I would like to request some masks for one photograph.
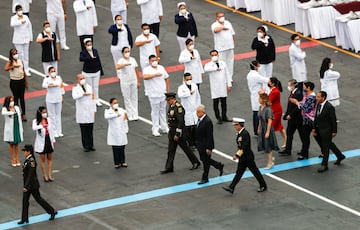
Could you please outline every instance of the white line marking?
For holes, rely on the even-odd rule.
[[[0,171],[0,175],[2,175],[11,179],[12,177],[12,176],[2,171]]]

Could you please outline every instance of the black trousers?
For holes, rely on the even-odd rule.
[[[217,98],[213,99],[213,107],[215,114],[216,119],[219,120],[227,119],[227,114],[226,116],[227,110],[227,98],[225,97],[220,97],[222,98]],[[221,118],[220,115],[219,106],[219,102],[221,102]]]
[[[221,165],[221,162],[216,161],[211,158],[211,157],[212,156],[207,154],[205,149],[203,150],[199,150],[200,158],[203,163],[203,167],[204,169],[202,177],[202,180],[208,180],[208,176],[210,168],[210,166],[212,166],[217,169],[220,169]]]
[[[29,203],[30,195],[32,195],[36,202],[49,214],[53,214],[55,211],[53,207],[46,201],[41,197],[39,189],[30,189],[29,191],[25,192],[23,192],[23,196],[22,215],[21,220],[28,221],[28,217]]]
[[[342,159],[344,156],[337,146],[333,143],[332,138],[332,136],[328,135],[320,135],[319,130],[316,129],[317,136],[314,136],[316,141],[317,141],[320,146],[323,157],[321,165],[326,166],[328,165],[328,162],[330,150],[336,155],[337,159]]]
[[[253,111],[253,125],[254,133],[257,137],[258,135],[258,130],[259,124],[258,111]]]
[[[14,80],[10,79],[10,88],[12,92],[14,99],[14,100],[15,105],[18,105],[18,101],[20,100],[21,112],[22,115],[26,114],[25,104],[25,100],[24,96],[25,92],[25,79],[18,80]]]
[[[90,149],[94,147],[93,142],[93,123],[83,123],[85,124],[80,124],[81,134],[82,144],[84,149]]]
[[[121,165],[119,164],[125,163],[125,145],[121,146],[112,146],[114,162],[115,165]]]
[[[301,155],[304,157],[308,157],[309,155],[310,140],[310,136],[312,131],[312,126],[308,125],[302,125],[302,144]]]
[[[238,164],[237,170],[232,182],[229,187],[233,189],[235,189],[236,185],[238,184],[244,173],[246,169],[247,167],[255,177],[259,183],[260,187],[265,187],[267,186],[265,181],[258,168],[256,165],[255,161],[239,161]]]
[[[195,146],[195,133],[196,125],[191,125],[193,126],[185,126],[184,129],[184,138],[187,142],[189,146]]]
[[[287,138],[286,142],[286,146],[285,150],[290,152],[292,149],[292,144],[295,131],[297,130],[300,137],[302,144],[303,142],[303,133],[302,135],[303,130],[301,121],[299,122],[291,120],[288,120],[288,122],[286,132]]]
[[[173,139],[174,135],[171,135],[171,129],[169,132],[169,133],[168,154],[165,169],[168,170],[173,170],[174,166],[173,165],[174,160],[177,147],[179,145],[186,155],[192,164],[199,163],[199,161],[193,152],[188,145],[187,146],[186,140],[181,137],[180,138],[178,141],[174,141]]]
[[[159,40],[160,27],[160,23],[153,23],[155,24],[150,24],[150,32],[156,35]]]
[[[81,47],[81,51],[82,50],[86,49],[84,42],[84,39],[87,38],[91,38],[91,40],[93,44],[94,47],[93,35],[83,35],[79,36],[79,38]]]

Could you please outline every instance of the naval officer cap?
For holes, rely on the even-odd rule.
[[[176,98],[176,93],[172,92],[168,93],[165,93],[166,99],[167,100],[171,98]]]
[[[232,120],[232,123],[235,124],[244,124],[245,123],[245,119],[241,118],[237,118],[235,116]]]

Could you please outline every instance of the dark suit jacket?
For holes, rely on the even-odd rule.
[[[35,159],[31,154],[25,161],[23,165],[23,187],[27,189],[27,190],[38,189],[39,189],[40,185],[37,177],[36,168],[37,164]]]
[[[289,115],[290,115],[292,121],[296,122],[297,123],[302,123],[302,119],[301,110],[295,104],[290,102],[290,100],[288,100],[287,109],[285,114],[283,117],[284,120],[286,120],[286,116]],[[289,99],[292,98],[294,98],[298,100],[298,101],[302,101],[303,97],[303,95],[300,89],[297,88],[294,93],[289,95]]]
[[[175,23],[178,24],[177,36],[182,37],[187,37],[187,36],[190,31],[191,36],[193,36],[197,37],[198,35],[198,33],[195,20],[192,14],[190,13],[189,12],[188,19],[187,19],[183,16],[181,16],[178,14],[175,15]]]
[[[116,24],[112,24],[108,30],[108,32],[112,34],[112,40],[111,44],[115,46],[117,45],[118,41],[118,34],[119,30]],[[133,46],[133,40],[131,31],[127,24],[124,24],[125,28],[127,29],[128,39],[128,41],[131,49]]]
[[[105,75],[104,74],[102,66],[98,52],[96,49],[92,48],[93,54],[95,58],[92,58],[88,52],[87,50],[82,50],[80,53],[80,62],[84,62],[83,69],[84,72],[87,73],[95,73],[99,71],[101,71],[101,76]]]
[[[251,139],[249,134],[247,130],[245,129],[244,129],[239,133],[237,135],[236,141],[238,149],[243,151],[243,155],[240,157],[238,157],[239,161],[239,162],[250,161],[254,161],[254,155],[252,150],[251,149]]]
[[[336,120],[337,120],[335,112],[335,109],[327,100],[323,106],[321,113],[318,115],[317,113],[315,114],[314,127],[320,136],[324,137],[331,136],[332,133],[337,133],[337,124]]]
[[[197,148],[199,151],[199,153],[204,152],[207,150],[205,149],[210,149],[210,150],[214,149],[213,127],[213,125],[211,119],[210,119],[207,114],[198,125],[195,131],[195,137]]]

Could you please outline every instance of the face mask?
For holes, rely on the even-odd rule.
[[[258,32],[257,34],[258,38],[262,38],[263,37],[263,33],[262,32]]]
[[[118,109],[119,108],[119,104],[113,104],[113,109]]]
[[[42,113],[42,118],[47,118],[47,113]]]
[[[47,27],[43,30],[47,33],[50,33],[51,32],[51,28],[49,27]]]
[[[14,107],[15,104],[14,101],[10,101],[9,105],[10,107]]]
[[[300,46],[301,41],[299,40],[298,39],[295,43],[296,46]]]
[[[24,15],[23,14],[23,11],[17,11],[17,15],[20,16]]]
[[[18,54],[14,54],[12,57],[14,58],[12,59],[18,59],[19,57],[19,55]]]
[[[262,68],[262,66],[260,66],[258,67],[257,68],[258,73]]]
[[[329,65],[329,69],[332,69],[334,65],[335,64],[331,63]]]
[[[187,48],[192,51],[194,49],[194,45],[191,45]]]
[[[148,29],[144,30],[143,33],[144,35],[148,35],[150,32],[150,30]]]
[[[80,85],[85,85],[86,84],[86,80],[85,79],[81,79],[83,80],[80,80],[79,84],[80,82]]]
[[[217,62],[218,60],[218,56],[212,56],[211,59],[213,62]]]
[[[52,72],[50,73],[50,77],[51,77],[55,78],[56,76],[56,72]]]
[[[129,58],[130,56],[130,52],[126,52],[128,53],[124,53],[124,57]]]
[[[86,46],[86,50],[91,51],[92,50],[92,46]]]
[[[220,17],[219,20],[220,23],[223,23],[225,21],[225,17]]]
[[[116,24],[120,26],[121,25],[123,24],[123,20],[116,20]]]
[[[291,88],[293,87],[288,86],[287,88],[290,93],[293,89]]]
[[[154,67],[156,67],[158,64],[158,62],[156,61],[154,61],[150,64]]]
[[[187,80],[186,83],[186,85],[191,85],[192,81],[193,80]]]
[[[184,15],[187,13],[187,10],[185,9],[181,9],[180,12],[183,16]]]

